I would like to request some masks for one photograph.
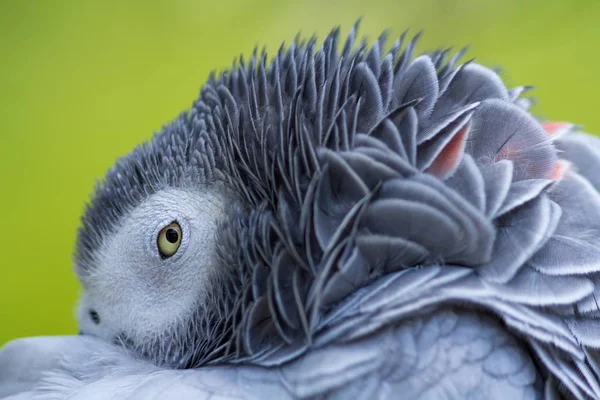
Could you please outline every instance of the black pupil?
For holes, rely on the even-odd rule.
[[[177,242],[179,238],[179,234],[178,233],[175,229],[171,228],[170,228],[166,231],[165,236],[168,242],[172,243],[176,243]]]

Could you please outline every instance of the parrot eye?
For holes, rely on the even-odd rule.
[[[182,231],[180,225],[175,221],[170,224],[164,227],[160,232],[157,239],[157,245],[160,253],[163,258],[167,258],[173,256],[177,251],[180,246],[182,238]]]

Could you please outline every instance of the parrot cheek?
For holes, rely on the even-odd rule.
[[[157,337],[173,331],[186,322],[186,316],[192,315],[202,298],[203,291],[199,288],[198,280],[190,279],[177,279],[177,284],[174,283],[175,279],[165,279],[161,285],[154,286],[146,284],[142,281],[127,279],[115,280],[105,277],[102,281],[112,283],[107,285],[94,282],[84,294],[79,306],[78,313],[80,328],[83,334],[96,336],[113,343],[117,338],[125,338],[132,343],[139,344],[152,341]],[[188,282],[187,286],[181,283]]]

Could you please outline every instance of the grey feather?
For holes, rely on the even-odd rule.
[[[507,160],[501,160],[501,161],[481,167],[480,171],[481,171],[485,183],[486,199],[486,210],[485,214],[489,218],[493,217],[497,212],[503,203],[510,189],[513,173],[513,163]]]
[[[560,150],[561,158],[568,160],[575,165],[579,174],[583,176],[598,190],[600,190],[600,177],[597,172],[597,166],[600,161],[600,140],[593,136],[581,133],[573,133],[560,138],[556,142],[557,149]]]
[[[597,258],[600,254],[600,195],[586,179],[574,174],[570,174],[555,185],[550,193],[551,198],[562,208],[563,216],[559,222],[554,235],[549,239],[548,244],[535,255],[531,261],[532,266],[545,274],[556,275],[586,274],[600,271],[600,265]]]

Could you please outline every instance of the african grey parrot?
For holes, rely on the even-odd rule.
[[[472,62],[459,64],[463,51],[450,58],[447,50],[414,57],[415,38],[404,46],[402,38],[385,51],[385,33],[373,45],[355,44],[356,28],[341,46],[336,28],[317,49],[315,40],[294,42],[269,61],[264,53],[234,64],[228,72],[210,77],[192,108],[116,163],[96,191],[82,219],[75,255],[76,271],[84,290],[78,311],[81,335],[22,339],[6,345],[0,354],[0,397],[55,399],[293,399],[435,399],[600,398],[600,308],[596,300],[600,280],[600,140],[579,132],[571,124],[539,121],[528,112],[529,100],[520,96],[528,87],[507,89],[494,71]]]

